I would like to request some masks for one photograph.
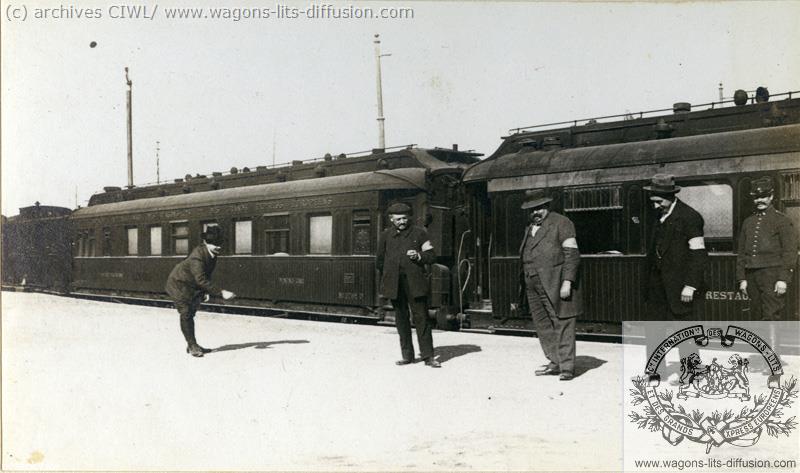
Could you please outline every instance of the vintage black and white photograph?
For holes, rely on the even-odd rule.
[[[800,471],[798,382],[800,371],[800,1],[673,2],[405,1],[97,1],[2,0],[1,113],[2,234],[0,471]]]

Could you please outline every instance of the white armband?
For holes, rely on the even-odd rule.
[[[701,237],[697,237],[691,238],[688,242],[688,243],[690,250],[696,250],[705,249],[704,239],[701,235]]]
[[[572,237],[568,238],[566,238],[562,243],[562,247],[565,248],[569,248],[578,249],[578,246],[576,238]]]

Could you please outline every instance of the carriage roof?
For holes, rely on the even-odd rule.
[[[592,181],[592,171],[602,172],[615,169],[638,168],[646,171],[640,176],[627,176],[636,179],[646,179],[651,177],[649,169],[666,164],[678,164],[682,162],[712,160],[726,158],[770,157],[781,155],[781,162],[793,162],[795,168],[800,160],[800,124],[780,126],[667,139],[574,148],[543,150],[523,148],[516,152],[494,156],[472,166],[464,173],[463,181],[467,183],[526,176],[542,176],[559,173],[582,177],[582,181]],[[608,180],[614,177],[606,175],[602,180]]]
[[[293,199],[317,196],[369,191],[396,189],[425,189],[427,169],[422,168],[402,168],[404,169],[385,170],[277,183],[263,184],[179,195],[140,199],[129,201],[96,205],[76,210],[72,215],[76,219],[181,209],[215,206],[229,204],[281,199]]]

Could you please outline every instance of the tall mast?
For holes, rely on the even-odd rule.
[[[160,146],[160,140],[155,143],[157,144],[156,149],[156,157],[157,177],[157,184],[160,184],[160,160],[159,153],[160,149],[159,144]]]
[[[383,114],[382,88],[381,69],[381,57],[389,56],[392,54],[381,54],[380,49],[380,43],[379,34],[374,35],[375,52],[377,68],[377,75],[376,79],[377,83],[377,98],[378,116],[377,118],[379,130],[379,143],[378,147],[381,149],[385,149],[385,128],[384,126],[385,118]]]
[[[125,74],[127,86],[128,86],[127,94],[127,156],[128,188],[133,188],[133,168],[132,145],[132,82],[129,78],[128,73],[129,69],[125,66]]]

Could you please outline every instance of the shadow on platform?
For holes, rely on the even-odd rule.
[[[598,368],[607,362],[607,360],[600,359],[590,356],[576,356],[575,360],[574,369],[575,369],[574,376],[577,377],[582,375],[588,371]]]
[[[227,351],[250,348],[261,349],[266,349],[271,348],[272,345],[283,344],[298,344],[309,343],[309,340],[279,340],[281,341],[259,342],[254,342],[238,344],[233,344],[221,346],[212,350],[212,352],[220,352]]]
[[[454,358],[467,354],[481,351],[481,347],[473,344],[462,344],[464,345],[441,346],[435,347],[436,360],[442,363],[444,363]]]

